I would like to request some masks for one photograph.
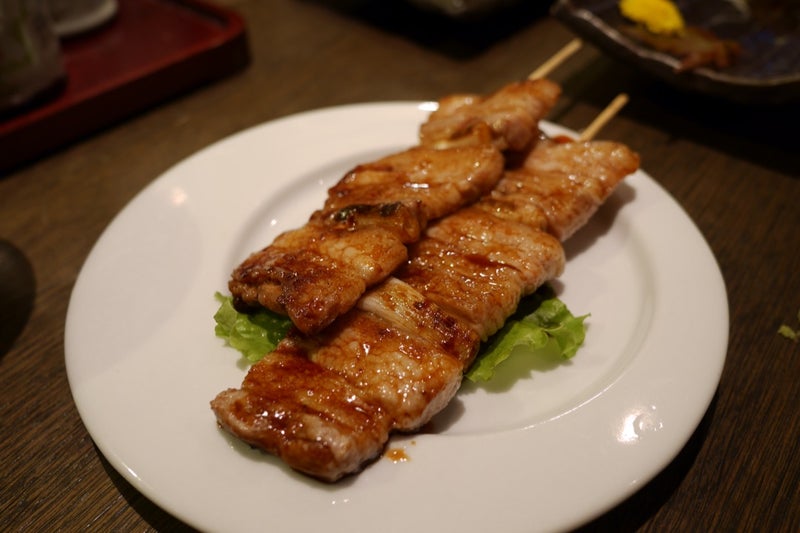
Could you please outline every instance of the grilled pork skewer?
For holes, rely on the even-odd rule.
[[[288,316],[299,330],[307,333],[320,331],[353,306],[366,289],[384,279],[407,258],[407,245],[417,241],[428,223],[476,200],[494,186],[501,176],[504,163],[500,150],[522,150],[529,146],[538,132],[538,121],[554,106],[561,89],[551,81],[539,79],[514,83],[485,98],[473,95],[459,99],[445,99],[421,133],[421,145],[358,167],[349,172],[330,190],[324,207],[313,214],[305,226],[282,234],[268,247],[251,255],[233,271],[228,287],[239,310],[261,306]]]
[[[252,445],[282,458],[292,468],[323,480],[333,481],[358,470],[381,453],[392,431],[412,431],[423,425],[453,398],[483,339],[495,332],[516,307],[520,299],[562,272],[565,257],[557,235],[566,238],[585,222],[622,179],[638,167],[638,156],[620,144],[604,142],[560,144],[542,139],[519,168],[507,171],[495,190],[473,205],[431,224],[422,240],[412,247],[412,259],[393,276],[365,294],[352,309],[323,332],[309,336],[294,330],[273,351],[250,369],[240,389],[230,389],[219,394],[211,403],[220,426]]]

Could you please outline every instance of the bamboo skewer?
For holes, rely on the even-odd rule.
[[[578,38],[575,38],[563,47],[535,70],[528,76],[528,79],[532,80],[546,77],[551,72],[579,50],[582,46],[582,40]]]
[[[628,97],[626,93],[621,93],[582,131],[578,139],[580,141],[588,141],[593,139],[596,135],[628,102]],[[532,80],[546,77],[554,70],[574,54],[581,48],[583,43],[580,38],[575,38],[564,46],[552,56],[532,72],[529,74],[528,79]]]
[[[624,107],[628,101],[628,97],[626,93],[621,93],[604,109],[598,115],[580,134],[578,140],[581,141],[588,141],[594,138],[597,133]]]

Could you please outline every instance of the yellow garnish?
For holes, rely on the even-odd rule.
[[[800,342],[800,329],[796,330],[785,324],[781,324],[778,329],[778,333],[788,339],[792,340],[796,342]],[[798,310],[797,317],[798,322],[800,322],[800,312]]]
[[[686,28],[683,18],[677,7],[669,0],[620,0],[619,8],[624,17],[643,25],[651,32],[657,34],[673,34],[680,33]]]
[[[778,332],[779,334],[788,339],[792,340],[796,342],[800,339],[800,332],[794,330],[787,325],[783,324],[779,327]]]

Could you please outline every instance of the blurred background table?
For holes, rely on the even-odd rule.
[[[247,27],[251,63],[240,72],[181,94],[0,176],[0,275],[13,280],[14,291],[3,293],[0,350],[0,480],[4,496],[0,502],[0,528],[4,531],[159,531],[190,530],[137,492],[101,456],[86,431],[73,404],[65,373],[63,334],[70,292],[89,250],[115,215],[137,192],[177,162],[216,141],[245,128],[300,111],[355,102],[432,99],[451,92],[485,92],[526,75],[574,36],[549,16],[547,3],[528,2],[491,16],[490,22],[456,21],[415,10],[398,1],[228,0],[220,3],[240,13]],[[564,86],[564,97],[548,119],[574,129],[582,128],[619,92],[629,93],[631,101],[603,131],[602,136],[629,144],[642,155],[643,168],[676,198],[709,241],[727,284],[731,318],[729,351],[718,391],[705,419],[685,447],[663,472],[627,500],[586,526],[585,531],[796,531],[800,525],[800,344],[777,334],[781,323],[800,330],[800,155],[797,150],[799,106],[745,106],[676,91],[606,57],[589,45],[551,76]]]

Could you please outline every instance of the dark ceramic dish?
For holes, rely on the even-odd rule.
[[[741,48],[741,55],[733,65],[723,69],[704,67],[686,72],[678,72],[680,61],[675,57],[655,50],[623,34],[619,29],[626,22],[618,11],[618,0],[557,0],[552,7],[551,13],[574,32],[612,56],[637,67],[677,87],[745,103],[777,104],[800,101],[800,3],[796,0],[749,0],[749,9],[742,10],[734,0],[674,0],[688,26],[700,27],[711,31],[721,39],[727,39],[737,42]]]

